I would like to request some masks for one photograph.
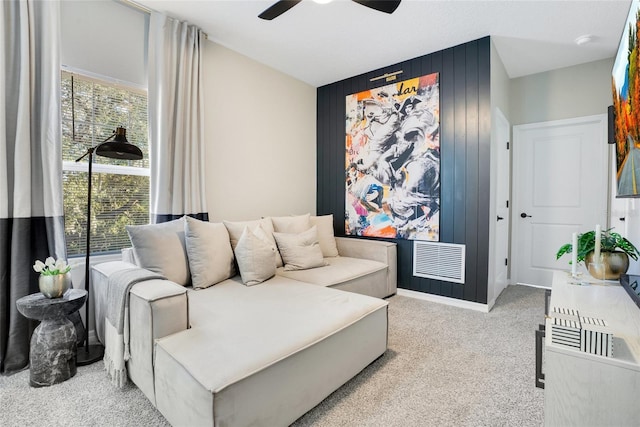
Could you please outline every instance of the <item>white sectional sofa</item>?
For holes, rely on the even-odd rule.
[[[144,266],[175,280],[151,279],[134,284],[129,290],[128,333],[130,357],[126,363],[128,375],[173,426],[287,426],[304,414],[385,352],[387,347],[387,302],[381,299],[396,293],[396,244],[374,240],[333,238],[332,217],[312,217],[308,216],[268,218],[257,221],[225,224],[228,232],[226,243],[221,226],[182,218],[185,235],[182,239],[185,257],[190,268],[190,283],[177,283],[184,272],[168,271],[167,260],[180,264],[180,256],[162,253],[177,241],[170,238],[151,241],[146,247],[135,234],[142,229],[130,229],[134,250],[124,251],[123,260],[95,265],[92,274],[97,337],[105,342],[112,326],[105,319],[109,279],[120,271]],[[315,242],[311,239],[282,259],[281,266],[269,265],[275,274],[255,285],[245,285],[255,281],[249,270],[260,270],[260,261],[243,251],[252,229],[259,222],[263,230],[273,224],[272,235],[299,243],[306,227],[318,236]],[[318,255],[318,246],[322,247],[320,267],[308,268],[297,257],[301,253]],[[143,226],[143,234],[155,232],[154,228],[180,230],[176,225]],[[212,232],[196,241],[190,228]],[[286,253],[286,242],[279,240],[277,258]],[[227,265],[229,252],[225,245],[229,246],[237,267]],[[202,286],[205,275],[213,276],[216,282]],[[150,263],[149,254],[165,260]],[[298,261],[303,269],[290,269]],[[211,238],[216,232],[218,237],[214,245]],[[205,251],[206,255],[194,252],[194,248]],[[212,266],[225,272],[208,271]]]

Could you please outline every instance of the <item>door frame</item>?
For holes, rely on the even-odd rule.
[[[607,140],[607,129],[608,119],[607,114],[599,114],[597,115],[585,116],[573,118],[526,124],[513,126],[513,140],[511,158],[512,177],[511,188],[511,225],[512,227],[510,260],[511,264],[510,277],[510,283],[520,283],[518,275],[520,267],[517,256],[513,256],[513,248],[515,248],[522,232],[520,229],[520,223],[516,217],[521,211],[521,201],[517,190],[523,177],[516,172],[519,167],[517,154],[522,140],[522,135],[525,131],[570,125],[576,125],[594,122],[600,122],[602,131],[600,136],[604,158],[602,166],[604,174],[607,178],[607,183],[603,186],[606,188],[605,219],[603,226],[607,229],[610,217],[610,187],[608,178],[611,174],[609,156],[609,146]],[[559,265],[559,269],[563,268]]]
[[[506,201],[509,202],[509,207],[504,208],[508,212],[504,219],[507,228],[506,245],[506,254],[507,259],[506,274],[503,284],[496,281],[498,268],[497,269],[498,262],[502,263],[504,261],[497,259],[498,238],[497,231],[497,217],[499,210],[499,203],[506,202],[497,200],[498,177],[493,166],[491,175],[490,216],[490,258],[488,288],[488,300],[489,308],[493,306],[497,298],[504,289],[510,284],[511,248],[511,159],[511,151],[510,147],[511,135],[511,124],[505,115],[497,106],[493,111],[492,144],[492,155],[491,164],[497,167],[498,155],[498,150],[507,150],[505,170],[507,190]],[[498,127],[503,126],[506,132],[506,137],[504,140],[498,139]]]

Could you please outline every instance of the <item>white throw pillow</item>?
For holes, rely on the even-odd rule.
[[[284,262],[284,269],[288,271],[308,269],[328,265],[324,260],[322,251],[318,242],[316,225],[301,233],[295,234],[273,232],[277,245]]]
[[[185,235],[184,228],[185,220],[183,216],[182,218],[164,223],[134,226],[126,226],[139,266],[163,275],[168,279],[184,287],[190,283],[190,277],[189,264],[185,244]]]
[[[284,233],[301,233],[307,230],[311,227],[310,218],[310,214],[306,214],[302,215],[294,216],[274,217],[270,217],[273,224],[273,228],[275,232]]]
[[[248,226],[245,229],[238,242],[234,251],[243,283],[248,286],[256,285],[265,281],[274,276],[276,271],[276,251],[272,246],[255,235]]]
[[[227,279],[235,275],[234,256],[231,246],[227,229],[222,223],[212,223],[198,220],[190,217],[186,217],[185,226],[185,241],[191,275],[193,289],[203,289]]]
[[[339,255],[334,234],[333,221],[333,214],[318,216],[310,216],[310,221],[311,225],[315,225],[317,227],[318,241],[324,257],[335,257]]]
[[[264,218],[259,220],[237,222],[227,221],[223,221],[224,224],[228,231],[233,250],[235,250],[239,240],[246,227],[249,227],[254,234],[256,234],[256,228],[261,227],[276,252],[276,258],[277,266],[281,267],[283,264],[282,258],[278,252],[275,240],[273,236],[273,226],[271,220],[268,218]]]

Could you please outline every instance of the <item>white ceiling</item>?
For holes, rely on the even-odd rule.
[[[574,1],[481,0],[471,1],[447,0],[403,0],[394,14],[389,15],[369,9],[349,0],[337,0],[325,5],[305,0],[271,22],[256,17],[276,0],[249,1],[239,0],[138,0],[137,3],[199,26],[208,34],[209,39],[314,86],[320,86],[490,35],[510,77],[514,78],[615,56],[631,0]],[[575,43],[576,37],[589,34],[593,36],[593,42],[580,46]]]

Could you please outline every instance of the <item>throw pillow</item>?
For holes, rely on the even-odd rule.
[[[227,279],[235,275],[234,258],[227,229],[222,223],[212,223],[198,220],[190,217],[186,217],[185,226],[185,241],[191,275],[193,289],[203,289]]]
[[[275,232],[273,233],[284,262],[284,269],[288,271],[308,269],[327,265],[323,257],[322,251],[318,242],[316,225],[301,233],[296,234]]]
[[[276,252],[276,258],[277,266],[280,267],[284,264],[281,257],[277,250],[277,246],[272,234],[274,230],[271,220],[268,218],[264,218],[259,220],[236,222],[224,221],[223,222],[228,231],[232,248],[235,250],[239,240],[246,227],[250,228],[252,232],[256,233],[257,227],[261,227]]]
[[[256,285],[265,281],[274,276],[276,271],[276,253],[275,248],[255,235],[249,227],[245,227],[234,251],[243,283],[248,286]]]
[[[307,230],[311,227],[310,219],[310,214],[306,214],[304,215],[293,216],[275,217],[271,217],[271,221],[275,232],[284,233],[299,233],[303,232]]]
[[[172,281],[183,286],[189,285],[190,279],[189,264],[185,245],[184,226],[185,220],[183,216],[182,218],[164,223],[134,226],[125,226],[134,249],[135,257],[141,267],[160,274]]]
[[[337,257],[339,255],[334,235],[333,220],[333,214],[318,216],[311,216],[310,221],[311,225],[315,225],[317,227],[318,237],[318,241],[324,257]]]

